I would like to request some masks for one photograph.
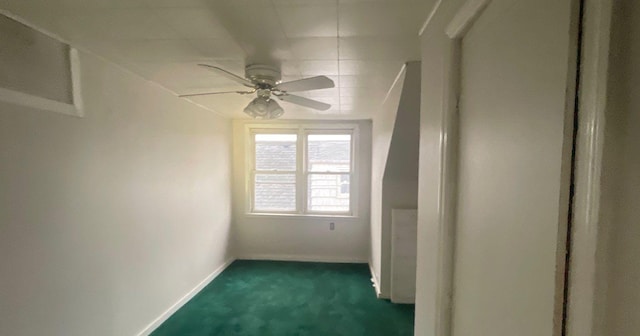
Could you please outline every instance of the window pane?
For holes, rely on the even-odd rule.
[[[255,154],[256,170],[296,171],[296,147],[297,135],[293,134],[255,134]]]
[[[296,193],[295,174],[255,174],[254,210],[267,211],[296,211]]]
[[[308,210],[316,212],[349,212],[350,208],[350,174],[309,174],[308,181]]]
[[[313,172],[350,172],[351,166],[351,135],[347,134],[310,134],[308,137],[308,171]]]

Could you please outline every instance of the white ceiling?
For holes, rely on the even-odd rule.
[[[286,119],[343,119],[370,118],[380,105],[403,63],[419,59],[418,32],[434,1],[430,0],[0,0],[0,8],[8,11],[83,48],[102,56],[177,93],[187,93],[240,88],[236,84],[216,74],[197,67],[197,63],[205,62],[222,67],[240,75],[244,75],[244,64],[265,63],[280,66],[284,81],[324,74],[334,80],[336,88],[306,92],[301,95],[332,104],[331,110],[320,112],[282,102]],[[253,97],[236,95],[217,95],[189,98],[195,102],[232,118],[244,118],[242,110]]]

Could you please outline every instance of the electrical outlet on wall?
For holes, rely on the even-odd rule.
[[[334,222],[330,222],[329,227],[330,230],[334,230],[335,228],[335,224]]]

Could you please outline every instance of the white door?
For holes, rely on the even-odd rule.
[[[558,335],[561,319],[571,161],[573,104],[574,98],[577,30],[574,25],[578,17],[575,2],[570,0],[493,0],[480,14],[460,41],[460,86],[457,206],[454,257],[452,329],[454,336],[535,336]]]

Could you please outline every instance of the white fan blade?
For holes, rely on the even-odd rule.
[[[255,92],[255,90],[253,91],[234,91],[214,92],[198,93],[182,94],[177,96],[180,97],[185,97],[202,96],[207,95],[226,94],[233,93],[245,95],[246,94],[250,94]]]
[[[313,77],[282,83],[276,86],[276,89],[287,92],[295,92],[313,90],[331,88],[335,87],[334,81],[325,76],[317,76]]]
[[[256,85],[250,81],[244,78],[234,74],[219,67],[214,66],[206,64],[197,64],[200,66],[217,73],[227,78],[245,86],[253,88]]]
[[[332,105],[328,104],[314,100],[299,96],[295,95],[284,94],[277,96],[280,100],[291,103],[310,108],[323,111],[328,110]]]

